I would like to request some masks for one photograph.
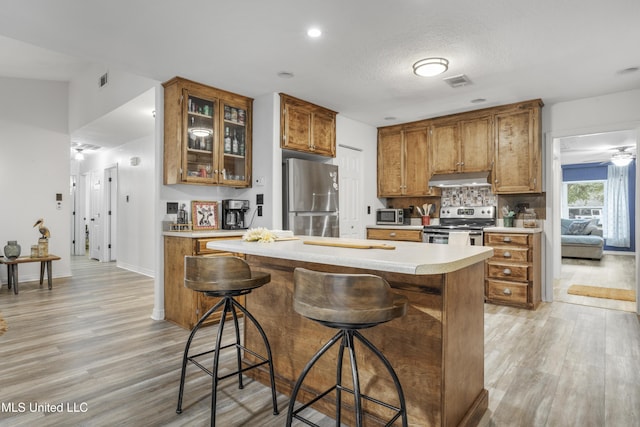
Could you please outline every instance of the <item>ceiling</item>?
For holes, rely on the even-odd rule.
[[[0,76],[66,81],[93,62],[106,64],[159,81],[178,75],[254,98],[268,93],[284,92],[334,110],[344,116],[376,127],[536,98],[540,98],[547,104],[640,88],[640,50],[636,44],[640,38],[640,2],[636,0],[540,0],[533,2],[495,1],[376,0],[269,0],[241,0],[230,2],[206,0],[174,1],[112,0],[105,2],[81,0],[5,0],[0,18]],[[448,58],[449,70],[431,79],[412,74],[412,63],[431,56]],[[456,88],[449,87],[442,79],[465,74],[472,84]],[[311,40],[305,33],[311,25],[321,27],[323,36]],[[278,77],[279,72],[293,73],[293,78]],[[92,134],[91,125],[84,133]]]
[[[620,131],[575,136],[560,138],[561,164],[570,164],[608,162],[613,154],[621,149],[636,155],[637,137],[636,132],[632,130]]]

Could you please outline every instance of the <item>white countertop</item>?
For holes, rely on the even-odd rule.
[[[201,238],[224,237],[234,237],[243,236],[247,230],[209,230],[207,231],[167,231],[163,232],[163,236],[179,237],[190,238]]]
[[[307,262],[417,275],[440,274],[455,271],[485,260],[493,255],[493,248],[481,246],[455,246],[410,242],[350,239],[340,238],[327,238],[312,236],[298,236],[298,240],[281,241],[270,243],[247,242],[242,240],[226,240],[207,242],[207,248],[253,255]],[[304,240],[367,244],[375,243],[395,246],[394,250],[384,249],[363,249],[322,246],[303,244]]]

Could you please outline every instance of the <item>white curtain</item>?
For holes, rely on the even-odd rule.
[[[605,229],[606,245],[610,246],[630,248],[630,231],[629,204],[628,173],[629,165],[623,166],[609,165],[608,170],[607,187],[606,220]]]

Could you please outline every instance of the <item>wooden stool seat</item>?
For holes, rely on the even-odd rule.
[[[194,256],[185,258],[185,277],[184,281],[185,287],[195,291],[206,293],[211,296],[222,296],[227,294],[242,293],[258,288],[271,281],[270,273],[258,272],[252,272],[246,262],[239,258],[233,257],[198,257]]]
[[[406,315],[408,300],[405,296],[394,293],[386,280],[377,276],[365,274],[340,274],[319,272],[297,267],[294,271],[294,310],[301,315],[332,328],[338,329],[337,333],[318,350],[302,371],[292,391],[288,409],[286,426],[290,427],[294,419],[301,421],[308,425],[316,425],[300,414],[319,400],[335,391],[336,425],[341,425],[341,417],[343,401],[342,396],[343,391],[352,395],[356,427],[362,427],[364,423],[363,400],[379,405],[393,411],[394,415],[385,425],[392,426],[399,418],[403,427],[408,427],[406,403],[400,382],[391,364],[378,348],[359,331]],[[383,364],[394,383],[397,394],[397,405],[379,400],[361,390],[355,344],[356,340],[363,346],[362,351],[367,349]],[[296,400],[305,378],[321,357],[339,343],[336,365],[336,379],[333,385],[310,400],[295,408]],[[345,350],[349,355],[353,390],[343,384],[343,362]]]
[[[271,349],[265,332],[253,315],[234,298],[247,293],[270,282],[271,274],[260,272],[252,272],[245,260],[235,257],[226,257],[186,256],[184,283],[187,288],[215,297],[222,297],[220,301],[208,310],[197,323],[192,330],[187,341],[183,355],[182,368],[176,413],[181,414],[187,364],[191,362],[212,377],[211,417],[210,426],[215,426],[218,381],[237,375],[239,389],[244,388],[242,373],[267,364],[271,385],[273,413],[278,414],[273,366]],[[209,316],[221,308],[222,311],[214,348],[197,354],[189,354],[191,343],[196,333]],[[266,356],[247,348],[241,343],[238,312],[245,316],[245,328],[253,325],[262,337]],[[220,376],[218,372],[220,351],[229,348],[234,348],[236,352],[237,371]],[[235,342],[223,345],[222,340],[225,323],[229,315],[233,321]],[[198,359],[213,354],[213,367],[208,368]],[[243,351],[252,355],[259,360],[253,364],[242,360]]]
[[[388,283],[380,277],[372,275],[358,274],[344,274],[324,273],[298,268],[294,272],[294,310],[305,317],[324,323],[355,328],[370,327],[405,315],[408,303],[408,299],[404,296],[392,292]]]

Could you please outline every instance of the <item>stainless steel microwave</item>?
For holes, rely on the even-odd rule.
[[[404,215],[403,209],[378,209],[376,212],[376,225],[403,225],[405,220]]]

